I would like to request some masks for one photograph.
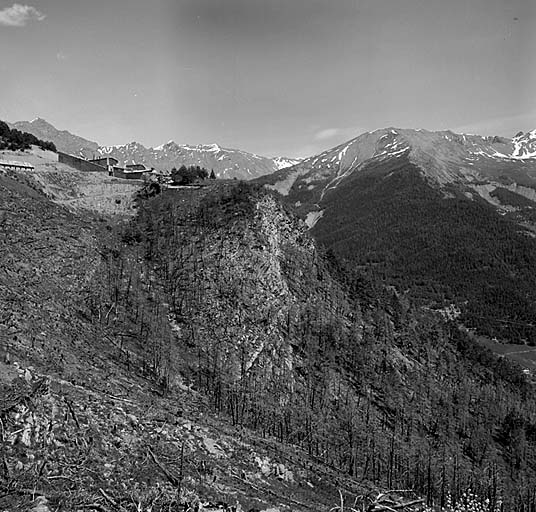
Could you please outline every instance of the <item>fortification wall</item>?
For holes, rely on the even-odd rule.
[[[58,161],[78,170],[88,172],[108,172],[107,168],[101,165],[83,159],[75,156],[60,152],[58,152]]]

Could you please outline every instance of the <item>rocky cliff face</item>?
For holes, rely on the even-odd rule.
[[[318,325],[335,312],[333,304],[339,302],[337,316],[341,321],[350,314],[350,308],[339,285],[329,276],[313,242],[306,232],[306,225],[286,212],[271,195],[260,194],[255,198],[240,188],[232,187],[220,197],[208,195],[200,205],[185,208],[182,201],[174,204],[176,197],[163,202],[158,208],[170,209],[175,226],[159,226],[158,239],[151,242],[152,247],[158,247],[153,256],[159,269],[173,280],[170,305],[177,340],[188,354],[192,340],[199,340],[191,357],[192,370],[199,371],[198,352],[200,348],[215,373],[221,373],[224,367],[226,385],[233,386],[253,373],[260,382],[274,372],[291,371],[296,363],[296,353],[292,349],[293,325],[300,322],[304,315],[315,315]],[[141,215],[141,222],[150,222]]]

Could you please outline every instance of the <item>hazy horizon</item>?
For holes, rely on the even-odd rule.
[[[171,139],[178,143],[199,144],[215,143],[268,156],[307,157],[371,130],[392,126],[510,136],[536,128],[536,70],[529,64],[536,37],[532,29],[536,20],[536,5],[529,0],[403,0],[226,0],[165,0],[120,2],[116,0],[82,3],[65,0],[40,0],[25,6],[0,0],[0,45],[8,50],[0,61],[1,119],[12,122],[42,117],[57,127],[107,146],[136,141],[153,148]]]

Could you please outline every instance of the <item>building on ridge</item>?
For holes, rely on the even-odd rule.
[[[113,169],[113,176],[116,177],[126,179],[142,179],[145,174],[153,173],[153,169],[148,169],[144,164],[140,164],[132,163],[133,164],[128,164],[124,167],[114,166]]]
[[[129,164],[125,164],[127,165],[125,166],[128,171],[145,171],[149,172],[150,171],[144,164],[138,163],[133,163]]]
[[[0,161],[0,167],[5,169],[16,170],[34,170],[34,166],[33,165],[26,162],[14,161],[11,160],[7,161]]]
[[[88,160],[81,157],[58,151],[58,162],[69,166],[77,170],[87,172],[109,172],[109,169],[105,165],[101,165],[97,162]]]
[[[90,160],[90,161],[107,169],[110,175],[112,175],[113,170],[114,166],[118,166],[119,162],[116,158],[108,156],[103,157],[95,158],[94,158]]]

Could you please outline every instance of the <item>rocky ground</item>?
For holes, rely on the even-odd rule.
[[[253,510],[274,511],[328,510],[340,489],[348,502],[364,491],[356,482],[337,476],[327,468],[308,461],[302,454],[284,449],[271,439],[257,439],[248,431],[230,427],[223,418],[216,418],[204,412],[203,401],[195,392],[183,390],[168,398],[160,397],[140,381],[115,376],[100,390],[82,383],[77,384],[49,375],[41,375],[31,368],[3,364],[0,368],[3,380],[1,401],[3,465],[0,482],[0,510],[171,510],[187,510],[186,504],[199,505],[201,510]]]

